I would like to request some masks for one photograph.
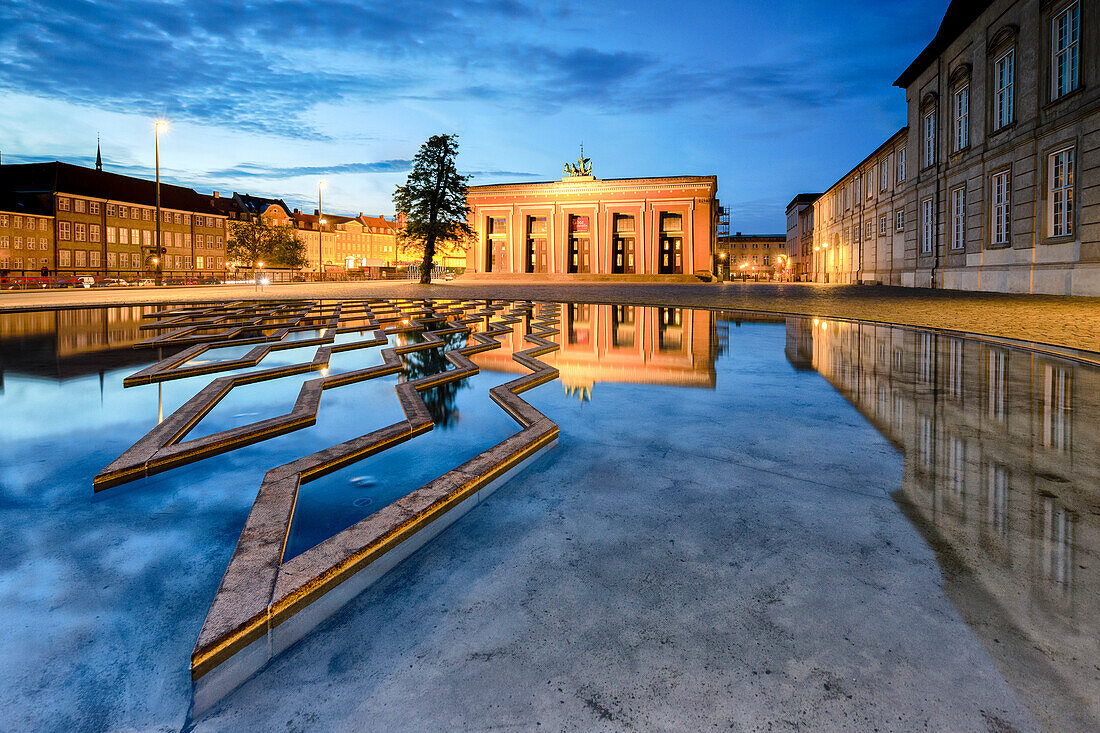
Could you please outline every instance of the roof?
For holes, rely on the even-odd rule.
[[[361,216],[357,218],[364,226],[368,226],[384,228],[391,228],[396,229],[397,225],[396,221],[387,219],[383,216],[377,217],[365,216]]]
[[[786,234],[742,234],[738,233],[733,235],[722,235],[717,238],[722,241],[743,240],[764,240],[768,239],[781,240],[786,240]]]
[[[0,191],[23,193],[62,193],[150,206],[156,205],[156,181],[97,170],[56,161],[55,162],[8,165],[0,165]],[[211,205],[210,199],[189,188],[161,183],[160,188],[162,208],[213,214],[222,213]]]
[[[677,175],[675,176],[654,176],[607,178],[566,178],[554,180],[499,183],[467,186],[468,192],[478,192],[489,189],[509,187],[520,187],[546,185],[608,184],[628,182],[658,182],[662,181],[690,183],[717,187],[717,175]]]
[[[797,194],[787,206],[785,210],[789,212],[791,208],[799,204],[812,204],[824,194],[820,193],[803,193]]]
[[[992,0],[951,0],[935,36],[932,40],[893,84],[898,87],[907,88],[926,69],[930,66],[949,45],[954,41],[992,4]]]
[[[0,212],[28,215],[47,216],[53,215],[48,201],[48,197],[42,194],[20,194],[0,191]]]
[[[248,194],[240,194],[234,192],[233,198],[237,200],[244,212],[248,214],[259,215],[264,213],[270,206],[275,205],[279,206],[290,215],[291,210],[282,199],[276,198],[268,198],[252,196]]]

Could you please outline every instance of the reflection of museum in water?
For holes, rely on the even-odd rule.
[[[1042,688],[1052,695],[1074,695],[1094,718],[1100,717],[1095,660],[1100,657],[1100,569],[1093,554],[1100,541],[1100,440],[1093,417],[1100,406],[1100,369],[1066,358],[1007,348],[997,343],[884,326],[793,318],[787,320],[787,356],[794,366],[817,370],[904,454],[903,484],[893,496],[939,556],[948,594],[1002,668],[1007,680],[1026,679],[1028,689]],[[1024,668],[1017,664],[1021,658],[1034,661]],[[1044,703],[1037,697],[1028,701],[1033,707]]]
[[[717,349],[714,314],[708,311],[677,308],[618,305],[562,304],[559,333],[551,337],[561,348],[540,358],[559,369],[561,382],[567,392],[581,399],[590,399],[598,382],[632,383],[714,388],[716,383],[715,364]],[[481,368],[518,373],[521,368],[512,358],[512,351],[530,347],[519,336],[530,324],[516,324],[513,334],[500,349],[477,355],[473,359]]]

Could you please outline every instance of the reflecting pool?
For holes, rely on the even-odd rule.
[[[878,324],[641,306],[356,301],[279,307],[216,348],[189,355],[193,342],[134,346],[169,329],[150,329],[169,306],[0,313],[0,622],[0,730],[291,729],[445,730],[470,728],[671,729],[1088,730],[1100,727],[1100,356]],[[402,425],[410,413],[398,393],[416,382],[432,428],[304,478],[292,499],[278,561],[295,571],[348,533],[401,509],[406,495],[507,442],[522,426],[489,392],[533,372],[516,358],[548,324],[554,349],[536,357],[558,376],[518,396],[558,426],[556,441],[522,463],[448,528],[372,584],[329,608],[257,671],[201,703],[188,664],[269,472]],[[242,380],[191,421],[174,443],[187,459],[95,492],[92,477],[180,415],[215,379]],[[306,393],[316,396],[313,420],[268,434],[255,427],[302,410]],[[247,312],[187,316],[207,335],[248,320]],[[256,364],[234,365],[283,325],[300,323]],[[124,388],[123,378],[162,364],[157,381]],[[188,446],[217,444],[251,429],[251,438],[191,455]],[[478,372],[447,381],[464,368],[456,351],[467,348]],[[217,371],[173,375],[199,364]]]

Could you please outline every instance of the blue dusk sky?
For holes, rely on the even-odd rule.
[[[418,0],[378,3],[359,0],[6,0],[0,3],[0,147],[4,164],[54,159],[93,165],[97,134],[101,136],[105,170],[150,176],[153,164],[152,120],[163,117],[172,125],[161,141],[162,178],[199,189],[281,196],[291,205],[315,209],[318,178],[328,179],[324,209],[340,213],[392,213],[392,189],[404,180],[412,156],[429,135],[448,131],[460,135],[459,168],[481,183],[558,179],[582,141],[598,178],[716,173],[721,201],[732,208],[732,229],[754,233],[784,232],[784,206],[796,193],[826,188],[905,123],[905,92],[890,85],[934,35],[948,0],[805,2],[587,0],[583,2],[511,0]]]

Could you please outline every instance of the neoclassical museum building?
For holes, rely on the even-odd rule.
[[[597,179],[592,175],[590,162],[582,155],[577,164],[566,164],[566,175],[559,181],[469,186],[470,225],[475,233],[475,243],[467,251],[467,271],[488,277],[526,274],[578,279],[623,276],[651,276],[656,279],[687,280],[710,276],[716,243],[718,206],[716,176],[682,176],[639,178]]]

